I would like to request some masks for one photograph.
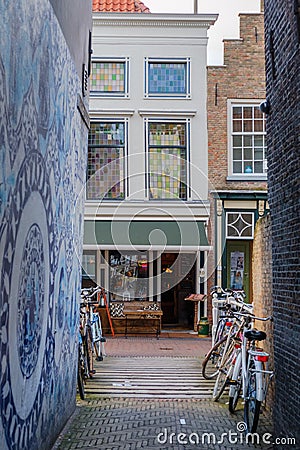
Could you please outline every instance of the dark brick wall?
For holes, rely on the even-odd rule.
[[[298,447],[300,444],[299,430],[300,416],[300,374],[299,359],[300,337],[299,302],[299,281],[300,230],[299,223],[300,199],[299,195],[300,185],[300,97],[300,75],[299,20],[294,9],[297,2],[290,0],[265,0],[265,33],[267,84],[267,97],[270,101],[271,109],[267,119],[269,196],[272,221],[272,232],[274,320],[274,344],[276,379],[274,418],[276,435],[298,435]]]

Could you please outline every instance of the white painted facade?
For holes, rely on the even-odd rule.
[[[126,61],[128,72],[128,90],[124,96],[98,95],[91,90],[90,101],[90,122],[113,120],[125,120],[127,127],[125,177],[125,187],[126,195],[124,200],[87,200],[85,207],[85,221],[133,221],[185,221],[203,222],[206,227],[209,217],[208,185],[207,116],[206,110],[207,92],[206,75],[207,53],[207,30],[217,20],[217,15],[191,14],[163,14],[93,13],[93,22],[92,46],[93,50],[92,61],[110,59]],[[187,125],[187,199],[171,199],[157,200],[150,199],[147,178],[149,160],[147,154],[147,125],[149,121],[182,122]],[[188,89],[185,96],[160,96],[153,98],[147,93],[147,64],[150,59],[157,60],[186,61],[188,72]],[[196,253],[196,278],[195,291],[200,292],[200,272],[203,273],[199,257],[201,251],[208,251],[208,246],[196,241],[184,249],[172,246],[164,248],[165,251],[183,251]],[[95,249],[108,251],[109,247],[86,242],[84,246],[85,251]],[[154,244],[148,250],[155,251],[162,250],[160,245]],[[105,272],[105,284],[109,283],[109,274]],[[150,281],[149,292],[153,291]],[[150,264],[150,274],[153,269]]]

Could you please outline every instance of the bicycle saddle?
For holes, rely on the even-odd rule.
[[[261,341],[266,339],[266,333],[262,331],[255,329],[250,329],[252,330],[247,330],[244,334],[245,337],[250,340],[254,340]]]

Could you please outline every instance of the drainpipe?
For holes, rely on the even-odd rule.
[[[197,14],[198,12],[198,0],[194,0],[194,14]]]

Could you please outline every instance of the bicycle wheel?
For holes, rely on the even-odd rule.
[[[234,365],[233,364],[235,358],[234,351],[234,343],[233,339],[226,342],[222,357],[220,363],[219,361],[218,373],[213,391],[213,400],[218,401],[225,389],[229,385],[229,381],[232,375]]]
[[[244,406],[244,420],[247,426],[247,432],[252,433],[256,432],[259,419],[260,410],[261,406],[261,401],[257,400],[257,376],[262,376],[256,370],[255,362],[253,358],[251,358],[249,364],[249,375],[247,384],[246,395]]]
[[[202,363],[202,374],[205,379],[212,379],[216,377],[218,373],[218,366],[223,354],[224,349],[226,340],[227,340],[227,336],[223,336],[223,338],[214,345],[207,354],[205,358]]]
[[[86,357],[88,372],[88,377],[92,377],[94,372],[93,361],[93,345],[91,328],[87,326],[87,330],[85,338],[85,347]]]
[[[229,394],[229,412],[234,413],[236,409],[241,390],[241,386],[242,366],[242,355],[240,350],[237,356],[233,370],[233,372],[231,378],[229,382],[230,383]]]
[[[86,399],[85,398],[84,376],[84,368],[82,367],[82,363],[81,352],[79,348],[78,354],[78,358],[77,377],[77,382],[79,395],[82,400]]]
[[[213,342],[215,343],[219,341],[224,335],[225,331],[225,327],[226,319],[224,318],[223,318],[219,319],[215,332],[214,337],[214,338]]]

